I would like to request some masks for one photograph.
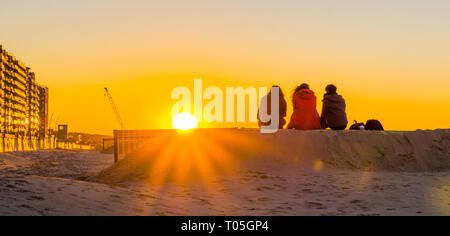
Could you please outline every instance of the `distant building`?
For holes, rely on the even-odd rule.
[[[22,136],[39,137],[46,137],[48,126],[48,105],[49,93],[48,88],[41,86],[36,82],[35,75],[30,69],[8,52],[0,45],[0,109],[0,132],[3,134],[10,134]]]
[[[57,136],[58,141],[67,141],[69,137],[68,134],[68,125],[58,125],[58,129]]]

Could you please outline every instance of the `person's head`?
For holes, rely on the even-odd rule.
[[[307,89],[308,91],[310,88],[310,86],[308,84],[304,83],[302,84],[296,88],[294,93],[298,92],[298,91]]]
[[[335,85],[331,84],[327,86],[325,90],[326,90],[327,94],[336,94],[337,92],[337,87]]]
[[[273,85],[272,88],[278,88],[279,90],[279,95],[280,97],[284,97],[284,93],[283,93],[281,88],[277,85]],[[270,89],[269,94],[271,94],[271,90]]]
[[[310,86],[308,84],[304,83],[299,86],[297,87],[296,88],[292,96],[293,101],[295,99],[295,95],[301,90],[309,90],[310,88]]]

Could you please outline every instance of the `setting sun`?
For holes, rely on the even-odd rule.
[[[192,114],[188,113],[182,113],[175,115],[172,121],[173,128],[179,130],[185,131],[197,128],[198,127],[198,123],[197,120]]]

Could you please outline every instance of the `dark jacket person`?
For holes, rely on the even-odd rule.
[[[348,121],[346,113],[346,103],[343,97],[337,94],[337,90],[336,86],[332,85],[328,85],[326,88],[326,94],[324,95],[322,112],[321,121],[322,128],[327,129],[325,128],[330,128],[333,130],[345,130],[348,124]]]
[[[278,128],[282,130],[286,123],[286,122],[285,118],[287,114],[287,103],[285,99],[284,94],[279,86],[271,86],[274,87],[279,88],[279,124]],[[263,104],[262,100],[267,99],[267,114],[270,115],[272,114],[271,101],[271,95],[272,97],[271,91],[262,99],[261,104]],[[264,126],[269,126],[271,125],[271,121],[267,122],[263,122],[260,120],[259,111],[258,112],[258,123],[259,127]]]

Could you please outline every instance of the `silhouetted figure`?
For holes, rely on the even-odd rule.
[[[310,88],[308,84],[302,84],[296,88],[292,98],[293,106],[294,110],[289,124],[287,129],[306,130],[321,129],[320,121],[320,117],[317,111],[316,107],[317,103],[317,99],[314,93]]]
[[[333,130],[346,130],[348,123],[346,112],[346,103],[343,97],[337,94],[337,87],[334,85],[328,85],[326,88],[326,94],[324,95],[322,112],[321,121],[322,128],[327,129],[325,128],[330,128]]]
[[[287,105],[286,101],[284,97],[284,94],[279,86],[274,85],[272,88],[278,88],[279,90],[279,129],[283,129],[284,125],[285,127],[286,122],[285,118],[287,114]],[[270,115],[272,114],[271,100],[272,96],[272,91],[270,91],[267,95],[262,98],[261,104],[263,104],[264,99],[267,99],[267,114]],[[271,121],[267,122],[262,122],[259,115],[259,111],[258,114],[258,123],[259,127],[264,126],[269,126],[271,125]]]

